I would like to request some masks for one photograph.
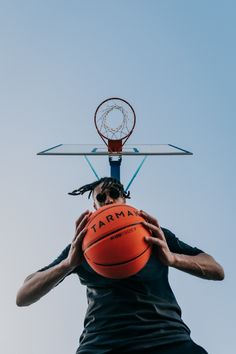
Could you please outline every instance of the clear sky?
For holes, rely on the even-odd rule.
[[[75,219],[87,208],[92,209],[92,203],[85,197],[71,198],[67,192],[95,179],[83,157],[36,157],[37,152],[61,143],[100,143],[93,122],[93,114],[98,104],[107,97],[117,96],[128,100],[134,107],[137,117],[137,125],[129,143],[171,143],[193,152],[193,156],[157,157],[148,158],[131,188],[132,204],[156,216],[161,224],[174,232],[180,239],[209,253],[224,266],[226,276],[223,282],[207,281],[170,269],[170,282],[183,312],[183,319],[191,329],[193,339],[213,354],[233,354],[235,350],[235,289],[234,264],[236,243],[234,222],[236,193],[235,188],[235,84],[236,80],[235,63],[236,8],[235,1],[195,0],[69,0],[26,1],[2,0],[0,4],[0,71],[1,217],[1,292],[0,351],[5,354],[52,354],[68,354],[76,351],[86,309],[85,290],[75,276],[70,277],[40,301],[28,308],[16,308],[15,295],[25,277],[53,260],[73,238]],[[127,184],[140,160],[136,158],[124,158],[121,171],[122,181]],[[107,158],[100,157],[92,160],[100,176],[110,174]]]

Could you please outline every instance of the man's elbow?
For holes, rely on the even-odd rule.
[[[30,300],[30,291],[29,293],[30,287],[27,286],[28,279],[29,280],[36,274],[34,273],[26,277],[23,284],[19,289],[16,295],[16,305],[19,307],[23,307],[28,306],[33,303]]]
[[[18,296],[16,296],[16,305],[19,307],[23,307],[24,305],[24,304]]]
[[[205,253],[200,255],[205,258],[204,259],[206,268],[206,274],[207,272],[209,276],[208,278],[209,280],[213,280],[220,281],[224,280],[225,276],[224,270],[222,266],[211,256]]]
[[[220,281],[224,280],[225,276],[224,270],[223,267],[222,268],[219,264],[216,274],[216,279],[214,280],[218,280]]]
[[[16,296],[16,305],[19,307],[23,307],[28,306],[33,302],[30,302],[28,298],[25,296],[24,295],[21,291],[22,290],[19,290]]]
[[[211,279],[213,280],[220,281],[224,280],[225,276],[224,270],[222,266],[219,263],[215,262],[213,263],[215,263],[212,268],[212,272],[211,270],[212,275]]]
[[[16,304],[18,307],[22,307],[25,306],[22,302],[17,299],[16,300]]]
[[[19,295],[21,294],[17,294],[16,299],[16,305],[19,307],[27,306],[24,302],[21,296]]]

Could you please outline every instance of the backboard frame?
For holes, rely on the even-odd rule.
[[[180,148],[172,144],[127,144],[123,147],[122,151],[116,152],[112,151],[108,151],[106,144],[59,144],[57,145],[37,153],[37,155],[70,156],[144,156],[179,155],[193,155],[193,153],[182,148]]]

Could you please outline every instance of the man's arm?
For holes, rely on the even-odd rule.
[[[23,284],[19,290],[16,297],[16,302],[17,306],[27,306],[39,300],[43,296],[45,295],[57,285],[69,274],[73,272],[73,270],[81,264],[83,259],[82,244],[83,239],[87,231],[86,226],[90,214],[88,210],[80,216],[76,222],[76,226],[75,235],[70,246],[69,250],[65,259],[60,260],[60,262],[47,269],[33,273],[26,278]]]
[[[37,272],[30,275],[26,278],[23,284],[19,290],[16,297],[16,302],[17,306],[27,306],[32,304],[37,301],[51,290],[69,274],[72,270],[65,261],[61,262],[53,267],[46,270]]]
[[[224,271],[221,265],[215,261],[213,257],[205,253],[201,253],[194,256],[172,253],[173,257],[174,256],[172,264],[169,265],[173,267],[199,277],[210,280],[224,280]]]
[[[184,271],[188,273],[205,279],[214,280],[224,280],[224,271],[220,264],[215,261],[214,258],[207,254],[202,252],[197,255],[188,255],[171,252],[168,246],[164,233],[161,228],[157,220],[145,212],[141,211],[140,215],[144,217],[146,221],[143,224],[152,231],[154,237],[147,237],[145,242],[158,246],[157,250],[158,256],[161,262],[166,265]]]

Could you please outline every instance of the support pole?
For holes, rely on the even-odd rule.
[[[146,155],[141,162],[134,174],[127,186],[125,190],[125,192],[127,192],[130,186],[140,170],[147,157],[147,155]]]
[[[89,165],[97,179],[98,181],[99,179],[99,177],[96,172],[92,164],[86,155],[84,155],[85,159]]]
[[[110,156],[109,159],[110,168],[111,173],[111,177],[115,178],[120,181],[120,169],[122,158],[121,156],[116,157],[112,156]]]

